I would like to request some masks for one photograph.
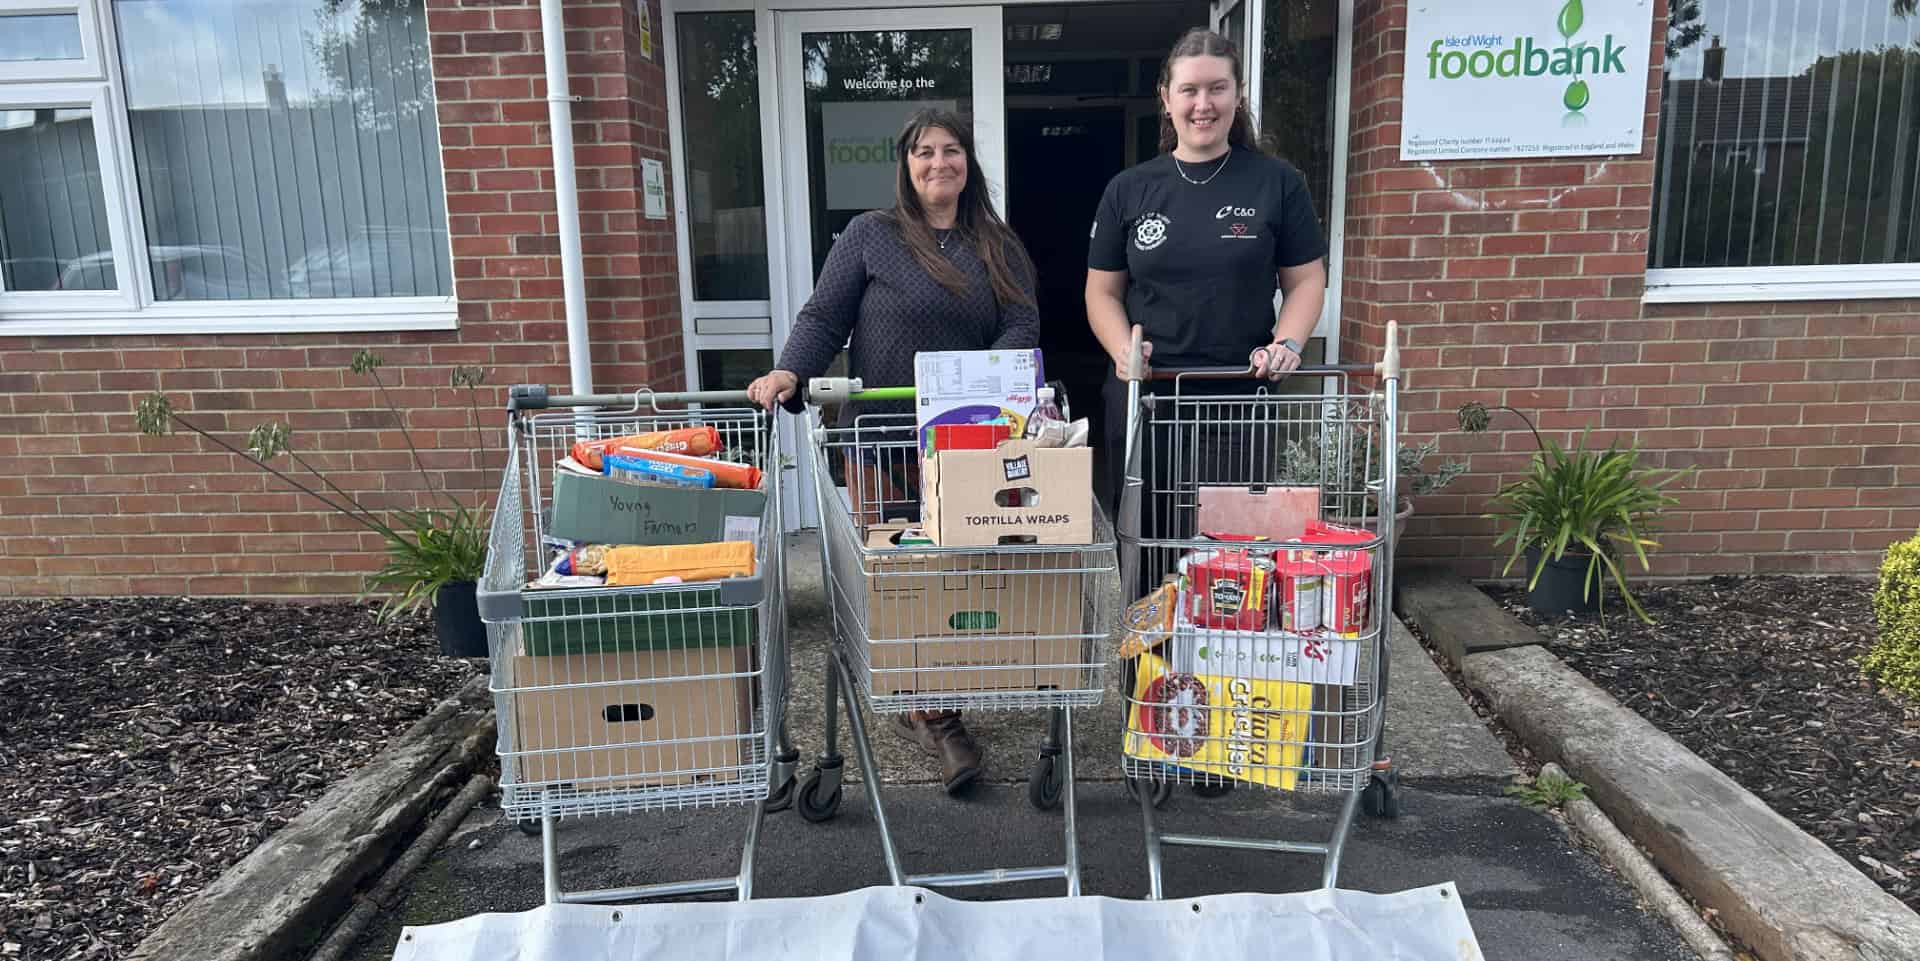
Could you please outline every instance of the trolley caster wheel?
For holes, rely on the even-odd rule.
[[[800,785],[795,805],[802,818],[811,823],[820,823],[833,819],[837,814],[843,796],[840,783],[836,782],[828,796],[821,798],[822,778],[820,771],[815,770]]]
[[[531,837],[540,837],[542,833],[542,824],[539,818],[516,820],[513,825],[524,835]]]
[[[1124,780],[1126,791],[1130,799],[1137,804],[1141,799],[1142,785],[1150,794],[1151,804],[1156,809],[1162,807],[1172,794],[1173,786],[1171,782],[1163,781],[1146,781],[1129,777]]]
[[[785,810],[793,804],[797,785],[797,778],[790,777],[777,788],[771,791],[763,802],[764,812],[770,814]]]
[[[1036,810],[1051,810],[1057,806],[1063,794],[1063,769],[1058,765],[1056,756],[1043,753],[1037,759],[1030,772],[1028,780],[1028,800]]]
[[[1215,798],[1227,795],[1235,790],[1235,785],[1229,781],[1201,781],[1191,785],[1192,790],[1195,795],[1202,798]]]
[[[1397,773],[1390,769],[1375,773],[1362,792],[1361,806],[1366,815],[1388,819],[1397,818],[1401,812],[1401,800],[1398,790]]]

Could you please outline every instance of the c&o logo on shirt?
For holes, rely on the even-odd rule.
[[[1166,241],[1168,228],[1170,220],[1162,214],[1156,212],[1146,214],[1137,221],[1134,231],[1134,244],[1136,249],[1145,252],[1156,248]]]
[[[1251,218],[1257,215],[1257,209],[1252,207],[1238,207],[1230,205],[1220,207],[1216,214],[1216,220],[1224,219],[1230,216],[1238,218]]]

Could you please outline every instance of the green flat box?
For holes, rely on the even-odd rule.
[[[701,490],[640,485],[556,470],[553,480],[553,497],[547,530],[548,536],[587,543],[630,545],[672,545],[755,539],[751,535],[765,515],[766,497],[761,491],[722,489]]]
[[[522,632],[523,653],[530,656],[552,656],[725,647],[751,643],[757,634],[757,607],[751,606],[732,607],[721,605],[719,589],[691,591],[682,590],[579,597],[526,597]]]

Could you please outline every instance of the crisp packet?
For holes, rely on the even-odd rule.
[[[1311,719],[1313,684],[1171,672],[1166,661],[1149,652],[1139,656],[1124,748],[1126,756],[1290,791],[1297,783]]]
[[[1158,647],[1172,634],[1177,596],[1177,588],[1173,582],[1166,582],[1150,594],[1133,602],[1123,614],[1123,626],[1127,632],[1118,649],[1117,656],[1122,659],[1134,657]]]

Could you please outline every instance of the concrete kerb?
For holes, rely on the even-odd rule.
[[[358,889],[385,866],[402,841],[417,829],[444,793],[456,790],[475,766],[494,750],[495,728],[486,676],[475,677],[223,874],[145,938],[129,956],[130,960],[260,961],[298,957],[339,918]]]
[[[1654,862],[1697,901],[1716,910],[1728,929],[1768,961],[1920,961],[1920,915],[1880,888],[1832,850],[1537,645],[1538,634],[1512,618],[1465,580],[1428,569],[1409,579],[1401,598],[1403,612],[1446,652],[1464,652],[1456,662],[1467,684],[1543,759],[1557,761],[1588,786],[1590,796],[1608,816],[1645,849]],[[1534,637],[1531,645],[1488,644],[1524,636]]]

